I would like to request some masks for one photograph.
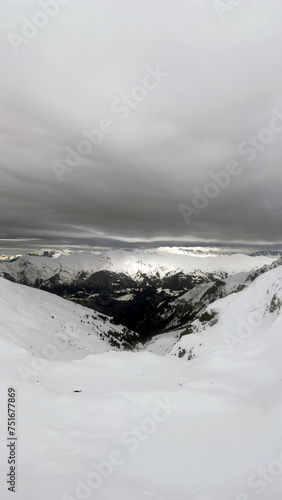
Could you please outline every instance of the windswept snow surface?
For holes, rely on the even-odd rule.
[[[213,303],[211,308],[218,311],[218,323],[200,332],[203,325],[198,322],[199,333],[182,337],[169,355],[159,356],[151,352],[106,352],[82,357],[75,345],[68,356],[39,363],[28,347],[31,338],[43,345],[50,332],[34,328],[25,317],[34,297],[26,297],[11,317],[10,300],[15,304],[17,291],[26,288],[1,280],[0,344],[1,396],[1,415],[7,415],[7,387],[14,386],[17,392],[18,437],[17,492],[14,497],[23,500],[80,500],[84,499],[113,500],[280,500],[282,492],[282,363],[282,322],[278,302],[282,295],[282,266],[260,276],[246,289]],[[2,477],[1,500],[8,500],[13,495],[6,490],[7,457],[5,421],[2,417],[1,437],[3,445],[0,452]],[[245,334],[240,319],[254,325],[253,313],[259,306],[261,314],[257,326]],[[178,349],[194,349],[196,357],[188,361],[186,356],[177,358]],[[238,333],[238,321],[242,328]]]

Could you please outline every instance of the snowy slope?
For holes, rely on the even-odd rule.
[[[143,347],[144,350],[161,356],[169,353],[179,337],[183,332],[183,327],[182,329],[166,332],[152,337]]]
[[[110,324],[110,319],[92,310],[70,302],[44,291],[33,289],[25,286],[12,283],[0,277],[0,316],[1,338],[18,345],[28,350],[33,354],[40,357],[48,356],[47,343],[54,346],[49,348],[51,357],[56,351],[56,359],[76,359],[92,353],[106,352],[113,349],[111,342],[117,340],[122,343],[124,335],[123,326]],[[136,334],[130,332],[132,339],[136,339]],[[46,350],[46,355],[44,355],[44,345]]]
[[[184,326],[188,324],[188,329],[190,324],[194,319],[202,314],[207,306],[216,300],[247,286],[246,280],[250,278],[250,274],[246,272],[241,272],[222,279],[216,279],[213,281],[208,281],[196,285],[186,292],[167,304],[165,309],[162,313],[162,317],[167,319],[167,323],[165,327],[166,331],[170,332],[181,327],[183,332]],[[278,260],[274,262],[279,262]]]
[[[22,500],[79,500],[83,499],[114,500],[278,500],[282,496],[282,399],[282,345],[280,303],[282,296],[282,268],[278,267],[256,278],[247,288],[214,303],[211,308],[217,310],[218,324],[197,323],[198,333],[182,337],[173,350],[177,355],[180,349],[194,349],[196,357],[188,362],[186,354],[181,358],[172,355],[160,356],[147,352],[108,352],[75,359],[54,359],[42,365],[34,364],[35,358],[21,339],[30,337],[30,320],[23,325],[19,337],[15,331],[25,313],[24,308],[15,311],[11,322],[12,288],[8,289],[6,303],[0,304],[11,309],[1,313],[6,319],[0,337],[0,410],[2,416],[7,412],[6,396],[9,385],[16,387],[18,399],[18,492],[13,496]],[[7,449],[2,445],[0,452],[2,478],[1,499],[8,500],[12,496],[5,488]],[[37,372],[34,376],[23,377],[23,366]],[[1,438],[5,443],[6,432],[1,426]],[[254,311],[260,314],[255,326]],[[18,285],[8,284],[15,290]],[[38,311],[32,311],[32,318]]]
[[[253,281],[247,281],[246,288],[214,302],[206,308],[207,321],[194,320],[191,325],[196,333],[183,336],[173,349],[175,355],[179,349],[190,350],[192,346],[196,357],[201,357],[205,351],[211,352],[211,349],[226,352],[235,350],[244,351],[250,346],[252,348],[257,345],[261,347],[261,343],[267,343],[271,338],[272,333],[280,338],[280,331],[282,331],[282,310],[280,314],[280,300],[282,306],[282,265],[279,266],[260,275]]]

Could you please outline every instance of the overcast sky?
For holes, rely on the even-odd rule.
[[[9,246],[9,239],[35,238],[44,246],[50,243],[87,244],[119,244],[161,241],[214,242],[277,243],[282,241],[282,200],[281,191],[282,169],[282,67],[281,63],[282,27],[282,0],[237,0],[237,7],[222,8],[230,1],[215,2],[211,0],[61,0],[61,5],[41,0],[48,5],[46,14],[37,0],[2,0],[0,7],[1,40],[0,51],[1,63],[0,92],[1,105],[0,206],[0,246]],[[230,176],[230,182],[200,209],[195,206],[195,190],[212,193],[211,172],[225,171],[232,160],[239,164],[237,174]],[[79,144],[93,129],[93,143]],[[45,25],[36,29],[27,24],[27,20]],[[186,220],[178,206],[186,205]],[[246,144],[255,137],[259,137],[253,146]],[[68,153],[81,150],[75,158]]]

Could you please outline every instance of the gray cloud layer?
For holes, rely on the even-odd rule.
[[[118,240],[125,242],[165,240],[231,242],[282,242],[281,162],[282,112],[281,26],[282,4],[275,0],[246,0],[224,12],[222,21],[211,0],[102,0],[69,1],[58,7],[53,18],[47,15],[47,24],[28,40],[16,38],[11,32],[20,35],[25,25],[24,17],[31,21],[42,8],[37,1],[15,0],[0,4],[2,70],[0,86],[2,125],[0,131],[1,150],[0,167],[0,238],[38,238],[46,242],[52,241],[73,243]],[[228,185],[186,224],[179,210],[179,203],[193,208],[194,187],[203,192],[211,178],[209,173],[225,169],[229,160],[236,160],[241,167],[240,174],[232,177]],[[97,128],[104,117],[111,120],[113,130],[75,167],[64,173],[60,183],[51,164],[55,160],[66,166],[67,147],[75,149],[84,136],[83,131]],[[162,82],[144,77],[159,65],[161,71],[170,74]],[[131,100],[122,111],[117,112],[122,96],[132,92],[140,101]],[[133,89],[145,82],[155,88],[146,91],[146,97]],[[259,139],[251,146],[246,143],[259,134]],[[51,5],[52,1],[42,0],[41,4]]]

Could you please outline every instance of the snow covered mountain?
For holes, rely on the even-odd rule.
[[[95,333],[95,325],[103,329],[103,322],[96,316],[93,325],[86,323],[88,310],[50,294],[1,279],[0,320],[0,411],[3,416],[7,410],[7,387],[14,387],[17,395],[17,451],[17,476],[18,490],[15,496],[22,500],[43,499],[76,500],[96,498],[100,500],[240,500],[278,500],[282,491],[281,361],[282,351],[282,261],[278,262],[251,276],[238,275],[227,280],[221,285],[230,294],[211,302],[190,325],[194,333],[170,332],[154,340],[141,352],[108,351],[109,345]],[[204,289],[200,285],[185,297],[197,304]],[[1,469],[6,475],[7,447],[3,445],[0,450]],[[164,345],[169,346],[172,337],[174,346],[167,349],[167,355],[159,356],[147,350],[165,353]],[[55,354],[50,345],[55,341],[64,347]],[[3,500],[8,500],[11,494],[3,487]],[[98,354],[88,354],[91,349]],[[6,438],[2,430],[1,439]]]
[[[46,286],[52,278],[57,283],[70,284],[85,280],[95,273],[102,271],[108,271],[112,273],[122,273],[133,280],[142,281],[144,276],[154,276],[161,279],[180,273],[188,275],[192,274],[205,276],[209,273],[215,273],[228,275],[259,268],[275,260],[278,256],[261,255],[253,257],[244,254],[220,255],[191,255],[184,253],[180,253],[172,248],[170,252],[158,250],[135,250],[131,251],[117,250],[106,251],[101,253],[85,252],[78,252],[71,254],[54,253],[49,256],[26,255],[12,262],[0,262],[0,269],[1,275],[5,274],[18,282],[25,279],[28,285],[36,285],[38,281]]]
[[[164,249],[124,251],[118,250],[99,253],[83,252],[72,253],[68,251],[62,254],[58,251],[42,251],[43,255],[27,255],[11,262],[0,262],[0,275],[9,280],[50,291],[82,305],[113,317],[117,323],[137,332],[146,340],[151,334],[185,323],[190,317],[184,315],[182,323],[172,323],[176,317],[174,300],[200,284],[221,280],[234,273],[249,272],[273,261],[275,256],[260,256],[252,257],[242,254],[217,254],[208,250],[206,255],[202,251],[196,255],[182,249]]]
[[[267,342],[267,337],[271,342],[272,334],[279,337],[282,326],[282,310],[280,314],[282,303],[282,258],[274,263],[248,275],[246,279],[240,281],[239,286],[231,287],[233,277],[226,280],[229,286],[224,297],[217,299],[213,296],[209,302],[202,301],[202,308],[196,319],[188,325],[186,331],[182,332],[180,339],[173,348],[172,353],[177,354],[181,351],[181,356],[185,356],[187,350],[190,354],[193,350],[193,356],[201,357],[203,352],[207,351],[211,354],[213,350],[224,351],[243,351],[249,347],[261,346],[261,342]],[[184,299],[193,305],[193,294],[187,293]],[[197,298],[196,306],[199,302],[199,292],[197,296],[194,288],[193,293]]]

